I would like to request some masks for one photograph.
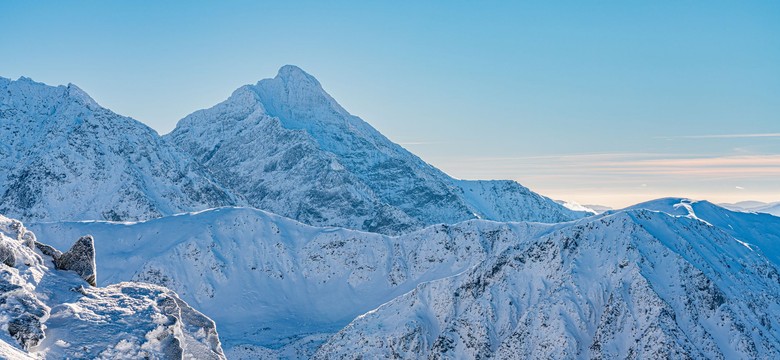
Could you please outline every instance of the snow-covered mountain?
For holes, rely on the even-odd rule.
[[[180,212],[236,204],[235,198],[211,180],[206,171],[173,146],[166,143],[155,131],[135,120],[118,115],[100,106],[75,85],[52,87],[24,78],[14,81],[0,77],[0,168],[4,169],[0,177],[0,213],[27,221],[82,220],[88,219],[131,220],[147,219]]]
[[[452,223],[477,218],[501,221],[526,221],[559,222],[584,217],[585,213],[572,211],[512,181],[473,181],[455,180],[389,140],[361,119],[350,114],[325,92],[317,80],[297,67],[288,65],[281,68],[277,77],[239,88],[225,101],[209,109],[198,111],[182,119],[168,138],[210,170],[219,181],[234,192],[243,195],[252,206],[317,226],[336,226],[382,233],[395,234],[437,223]]]
[[[422,284],[412,291],[358,318],[324,344],[314,356],[321,359],[398,358],[562,358],[569,359],[602,358],[653,358],[695,359],[778,358],[780,351],[780,274],[775,266],[749,247],[717,228],[696,219],[643,210],[632,210],[594,218],[515,245],[462,274]]]
[[[188,116],[164,139],[142,124],[102,108],[74,85],[51,87],[24,79],[0,82],[0,211],[34,221],[29,227],[64,253],[41,243],[17,221],[0,216],[0,358],[223,358],[223,352],[235,358],[730,358],[779,358],[780,346],[780,216],[731,211],[705,201],[666,198],[600,214],[574,211],[511,181],[471,181],[454,179],[419,159],[340,107],[314,78],[294,66],[284,66],[276,77],[239,88],[227,101]],[[238,204],[262,208],[220,207]]]
[[[239,208],[225,208],[137,223],[81,222],[37,224],[32,226],[41,236],[67,238],[86,233],[94,234],[99,258],[112,260],[98,263],[99,285],[132,279],[166,285],[218,323],[227,354],[238,358],[317,357],[332,358],[418,356],[474,358],[489,354],[506,357],[681,357],[774,357],[780,347],[780,281],[775,254],[765,250],[775,238],[757,236],[746,223],[732,222],[733,234],[673,206],[674,201],[663,199],[639,207],[667,206],[672,214],[639,209],[611,212],[573,222],[555,224],[494,222],[475,219],[454,225],[436,225],[398,237],[344,229],[312,227],[259,210]],[[767,216],[762,232],[780,235],[780,218]],[[726,218],[725,209],[714,207],[711,211]]]
[[[18,221],[0,215],[0,359],[73,359],[77,358],[102,359],[132,359],[143,358],[166,359],[225,359],[214,322],[189,306],[170,290],[156,285],[127,282],[123,282],[103,287],[93,287],[88,284],[95,276],[94,248],[91,237],[81,237],[71,249],[64,253],[42,243]]]
[[[769,203],[764,206],[748,209],[748,211],[771,214],[771,215],[780,216],[780,202],[772,202],[774,203]]]
[[[631,206],[629,209],[646,209],[664,212],[670,214],[698,219],[718,228],[738,240],[757,248],[771,261],[780,267],[780,217],[762,213],[749,213],[732,211],[707,201],[678,198],[663,198]]]
[[[90,222],[47,223],[30,225],[41,237],[66,239],[71,234],[94,234],[98,258],[111,260],[98,262],[99,285],[131,280],[155,283],[173,289],[186,301],[216,321],[228,354],[241,344],[258,350],[257,345],[273,348],[290,344],[304,337],[334,333],[358,316],[412,289],[422,282],[443,278],[462,272],[517,242],[544,232],[557,225],[529,223],[501,223],[475,220],[455,225],[437,225],[397,237],[345,229],[313,227],[260,210],[243,208],[224,208],[136,223]]]
[[[724,203],[719,205],[734,211],[768,213],[776,216],[780,216],[780,202],[765,203],[757,201],[744,201],[736,203]]]

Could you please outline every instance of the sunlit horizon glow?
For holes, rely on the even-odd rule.
[[[146,123],[163,135],[172,130],[177,121],[193,111],[215,105],[243,85],[274,76],[281,65],[294,64],[313,75],[344,108],[368,122],[386,136],[456,178],[513,179],[550,198],[620,207],[659,197],[689,197],[717,202],[780,201],[780,65],[780,2],[598,2],[369,2],[343,1],[261,2],[257,1],[119,2],[11,0],[0,2],[0,76],[14,79],[23,76],[52,85],[75,83],[103,106]]]
[[[464,179],[485,179],[500,174],[496,179],[503,178],[516,180],[534,190],[554,199],[573,202],[583,205],[601,205],[620,208],[646,201],[664,197],[677,197],[711,201],[717,203],[733,203],[749,199],[766,202],[777,202],[778,195],[774,188],[774,184],[780,176],[780,155],[753,155],[710,157],[698,157],[690,155],[680,155],[672,158],[665,154],[633,153],[615,154],[575,154],[551,156],[504,158],[466,158],[453,162],[440,159],[442,169],[452,174],[461,174]],[[677,187],[672,193],[668,189],[672,186]]]

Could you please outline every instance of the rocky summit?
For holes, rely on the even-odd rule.
[[[225,101],[209,109],[197,111],[181,120],[174,131],[166,137],[204,166],[226,187],[245,198],[251,206],[289,217],[310,225],[342,227],[389,234],[397,234],[439,223],[452,223],[477,218],[499,221],[561,222],[584,217],[586,213],[572,211],[512,181],[474,181],[456,180],[389,140],[363,120],[347,112],[326,92],[315,78],[297,67],[288,65],[281,68],[276,77],[239,88]]]

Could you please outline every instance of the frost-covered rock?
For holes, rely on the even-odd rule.
[[[587,214],[572,211],[511,181],[487,182],[455,180],[389,140],[361,119],[350,114],[325,92],[317,80],[297,67],[288,65],[281,68],[277,77],[239,88],[225,101],[209,109],[197,111],[181,120],[174,131],[166,137],[207,167],[222,184],[246,198],[250,205],[317,226],[336,226],[389,234],[398,234],[438,223],[453,223],[476,218],[505,221],[561,222],[583,217]]]
[[[57,269],[74,271],[83,279],[92,286],[96,286],[96,273],[95,254],[94,241],[92,236],[87,235],[79,238],[68,251],[54,258],[54,262]]]
[[[84,287],[84,277],[94,281],[94,250],[92,237],[81,237],[68,252],[62,253],[50,246],[37,242],[34,234],[30,232],[19,222],[0,215],[0,246],[13,254],[16,261],[11,266],[7,263],[0,264],[0,357],[12,359],[37,358],[53,358],[127,359],[146,358],[169,359],[224,359],[214,322],[188,305],[170,290],[156,285],[125,282],[105,287]],[[77,272],[56,270],[66,268]]]
[[[0,77],[0,186],[0,213],[28,221],[49,221],[94,219],[107,220],[142,220],[175,213],[236,204],[236,199],[212,180],[207,171],[162,139],[155,131],[135,120],[118,115],[100,106],[75,85],[52,87],[24,78],[14,81]]]
[[[0,262],[10,267],[14,267],[16,262],[16,258],[14,253],[12,249],[3,241],[0,245]]]

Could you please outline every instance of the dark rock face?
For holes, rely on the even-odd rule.
[[[96,270],[95,255],[94,240],[92,236],[88,235],[78,239],[68,251],[56,257],[53,256],[56,269],[73,271],[77,273],[92,286],[96,286]]]
[[[7,328],[8,334],[18,342],[25,350],[37,345],[45,336],[41,319],[48,316],[49,312],[47,307],[32,294],[19,285],[13,283],[14,274],[7,269],[3,269],[0,273],[0,318],[4,318],[8,319]],[[0,243],[0,244],[7,248],[7,244]]]
[[[8,325],[8,331],[11,336],[16,339],[23,348],[28,349],[38,344],[44,337],[44,332],[39,318],[30,314],[25,313],[25,314],[10,321]]]
[[[0,262],[10,267],[14,267],[16,262],[16,258],[13,251],[4,243],[0,243]]]
[[[36,241],[35,243],[35,247],[39,250],[45,255],[49,256],[55,259],[59,258],[62,254],[62,252],[49,245],[41,243]]]

